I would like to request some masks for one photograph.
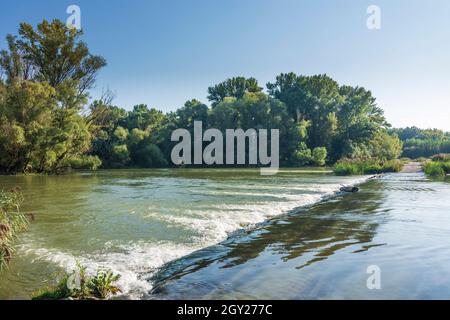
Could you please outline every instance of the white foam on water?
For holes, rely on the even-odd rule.
[[[271,218],[288,212],[296,208],[313,204],[333,195],[338,191],[341,184],[336,183],[314,184],[302,186],[298,184],[292,187],[268,186],[262,189],[284,189],[289,190],[290,194],[275,194],[282,199],[278,201],[269,200],[246,204],[227,204],[213,205],[196,210],[191,208],[183,216],[151,211],[146,213],[143,218],[155,220],[162,220],[170,224],[180,225],[194,232],[198,236],[192,236],[189,243],[175,243],[167,241],[157,241],[151,242],[141,241],[125,243],[116,243],[112,241],[105,243],[105,250],[78,256],[56,249],[38,247],[38,241],[28,241],[19,248],[21,254],[31,254],[37,259],[49,261],[69,271],[74,267],[76,261],[87,267],[88,273],[92,273],[99,269],[109,269],[122,276],[117,284],[123,293],[123,297],[138,299],[144,294],[149,292],[152,288],[149,278],[158,268],[168,262],[186,255],[194,251],[217,243],[224,240],[230,235],[241,229],[252,226]],[[351,179],[342,179],[347,184],[357,184],[365,181],[368,177],[360,177]],[[264,197],[264,192],[259,193],[252,191],[245,194]],[[273,192],[266,194],[272,196]]]
[[[106,244],[111,247],[115,247],[116,251],[105,253],[88,254],[79,256],[74,256],[73,254],[56,249],[37,248],[30,244],[22,245],[19,249],[21,255],[30,254],[34,255],[34,260],[44,260],[53,263],[71,273],[77,261],[87,268],[87,273],[92,275],[98,270],[110,270],[121,276],[117,283],[122,292],[124,298],[138,299],[144,294],[149,292],[152,288],[152,286],[148,279],[159,267],[170,261],[188,254],[200,248],[197,246],[193,246],[160,241],[152,243],[144,242],[137,242],[128,244],[116,245]]]

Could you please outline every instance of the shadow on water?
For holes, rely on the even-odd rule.
[[[384,193],[377,191],[384,188],[382,181],[372,181],[364,185],[361,193],[342,195],[311,207],[295,211],[257,226],[254,230],[230,237],[226,242],[210,247],[168,264],[151,279],[155,284],[151,297],[162,298],[234,298],[273,297],[263,293],[263,287],[246,290],[247,285],[253,282],[254,277],[260,282],[272,277],[275,263],[278,270],[285,268],[289,269],[281,275],[287,277],[298,277],[298,273],[303,269],[313,266],[346,249],[354,253],[360,253],[385,244],[372,242],[380,222],[388,213],[380,207],[384,200]],[[274,281],[271,286],[271,292],[286,292],[286,288],[282,289],[284,281]],[[248,275],[245,270],[254,270]],[[287,296],[278,294],[279,299]]]

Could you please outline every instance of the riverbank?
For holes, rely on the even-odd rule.
[[[365,299],[450,299],[450,249],[447,244],[450,233],[450,202],[450,183],[429,181],[422,173],[407,169],[402,173],[386,175],[382,178],[363,184],[359,193],[342,195],[334,199],[288,215],[276,218],[256,229],[168,264],[153,278],[155,289],[146,297],[153,299]],[[370,289],[367,285],[370,270],[381,271],[380,289]]]

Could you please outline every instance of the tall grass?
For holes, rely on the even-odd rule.
[[[424,170],[427,175],[436,177],[439,176],[443,176],[447,174],[450,174],[450,161],[438,161],[434,159],[432,160],[434,161],[428,161],[424,163]]]
[[[20,213],[20,207],[23,202],[23,196],[19,187],[17,187],[7,192],[0,190],[0,272],[6,268],[12,256],[14,249],[13,244],[16,239],[18,234],[26,229],[29,224],[29,217]]]
[[[382,161],[374,159],[343,159],[336,164],[334,168],[335,175],[353,175],[376,174],[390,172],[398,172],[402,170],[403,166],[403,162],[399,160]]]

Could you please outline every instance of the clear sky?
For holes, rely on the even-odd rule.
[[[85,33],[84,39],[93,53],[104,56],[109,64],[99,75],[96,88],[92,92],[93,98],[98,97],[103,89],[110,88],[116,95],[115,103],[128,109],[139,102],[165,111],[178,109],[187,99],[196,98],[206,103],[207,87],[233,76],[255,76],[263,86],[281,72],[294,72],[307,75],[311,74],[326,73],[342,84],[359,85],[372,90],[389,121],[395,126],[435,127],[450,130],[450,0],[212,0],[40,0],[2,1],[0,8],[0,47],[5,48],[4,36],[8,33],[15,33],[20,22],[25,21],[36,25],[42,18],[67,20],[66,8],[73,3],[81,7],[81,23]],[[368,6],[374,4],[381,8],[381,30],[369,30],[366,25]]]

